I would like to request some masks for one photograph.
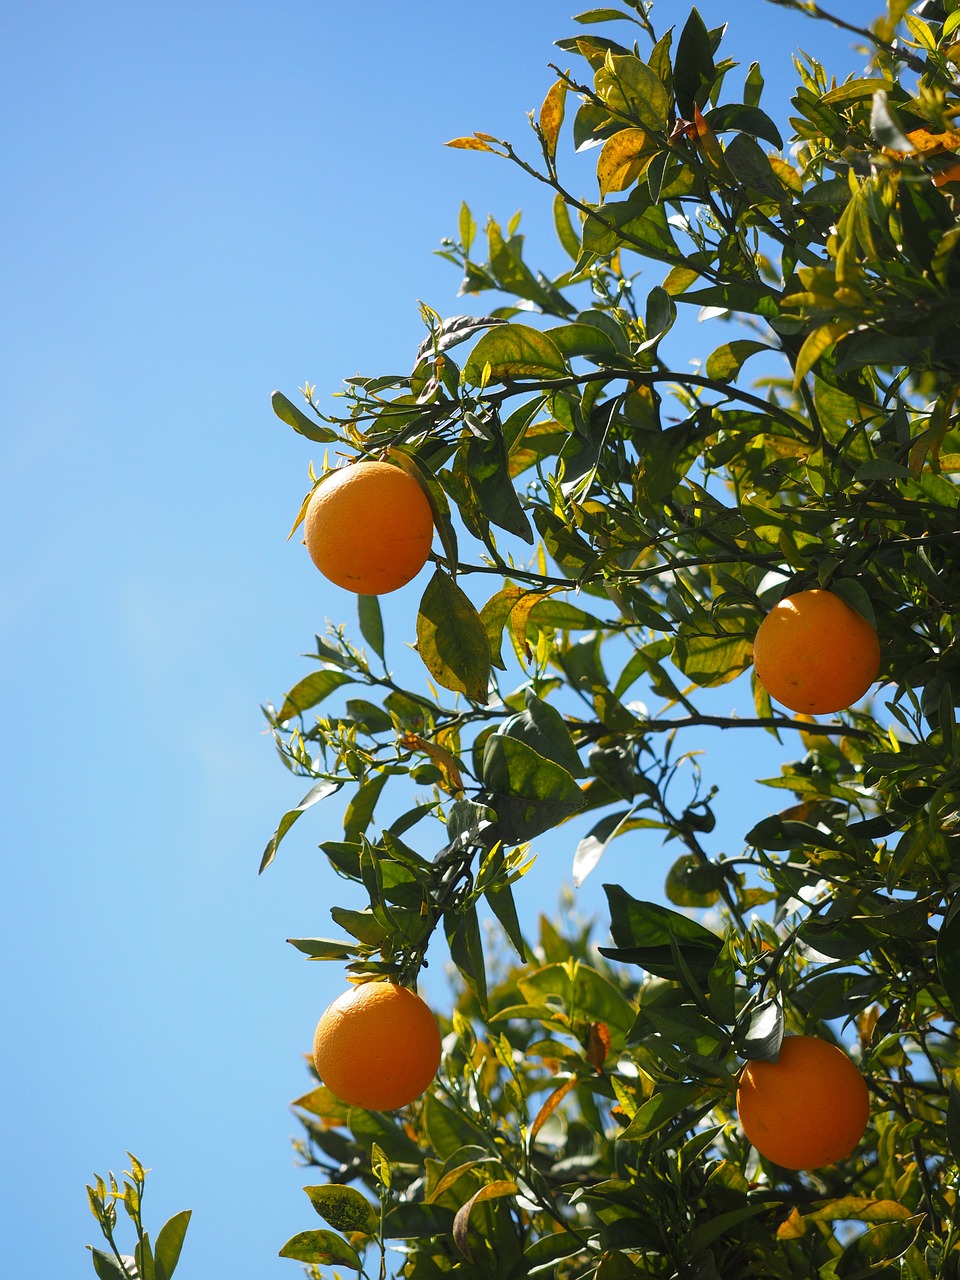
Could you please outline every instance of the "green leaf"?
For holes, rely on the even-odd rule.
[[[326,666],[300,680],[285,696],[278,719],[281,724],[321,703],[333,692],[342,685],[355,682],[352,675]]]
[[[731,681],[752,664],[752,639],[742,635],[718,635],[702,634],[692,627],[684,625],[678,629],[674,640],[673,651],[674,661],[682,672],[701,687],[711,687]]]
[[[677,318],[677,307],[670,294],[660,286],[654,286],[647,297],[645,312],[645,337],[644,350],[664,335],[671,329]]]
[[[382,708],[376,704],[364,699],[347,699],[345,706],[346,717],[367,733],[374,734],[389,732],[393,729],[393,721],[390,715]]]
[[[960,1017],[960,896],[953,901],[947,912],[938,934],[936,946],[936,957],[939,979],[956,1014]]]
[[[838,1280],[858,1280],[876,1270],[881,1264],[891,1262],[901,1257],[916,1239],[922,1219],[920,1215],[907,1222],[894,1222],[871,1227],[849,1244],[835,1264],[834,1273]]]
[[[877,91],[885,91],[891,88],[891,82],[881,78],[863,78],[848,81],[824,94],[820,99],[821,104],[832,106],[842,105],[872,97]]]
[[[862,583],[853,578],[834,578],[830,584],[830,590],[839,597],[852,609],[863,617],[875,630],[877,623],[872,601]]]
[[[516,297],[526,299],[545,310],[558,310],[566,315],[573,308],[548,282],[534,275],[523,261],[521,255],[523,238],[512,235],[505,241],[496,222],[491,218],[487,225],[490,268],[499,286],[503,291]]]
[[[511,381],[520,378],[545,378],[567,375],[570,371],[559,348],[546,333],[521,324],[509,324],[489,331],[480,338],[463,367],[464,377],[474,384],[480,384],[486,364],[490,365],[490,379],[495,382]]]
[[[418,1203],[407,1201],[393,1201],[384,1221],[384,1238],[391,1239],[445,1238],[451,1234],[455,1210],[436,1204]]]
[[[334,1232],[326,1230],[313,1230],[299,1233],[286,1242],[279,1252],[279,1256],[307,1263],[321,1265],[340,1265],[359,1272],[362,1267],[361,1258],[355,1249]]]
[[[707,92],[716,75],[710,35],[698,11],[693,8],[679,38],[674,63],[674,85],[678,107],[683,119],[693,121],[695,104],[704,106]]]
[[[592,631],[605,625],[597,617],[564,600],[552,596],[535,603],[529,613],[528,622],[540,629],[548,629],[564,631]]]
[[[569,1015],[607,1024],[625,1033],[629,1030],[635,1019],[634,1007],[617,985],[597,970],[581,961],[572,966],[568,961],[550,963],[518,977],[517,984],[527,1005],[537,1009],[541,1017],[546,1018],[560,1005]],[[510,1015],[504,1010],[493,1019],[507,1019]]]
[[[323,799],[337,792],[343,786],[342,782],[330,780],[322,780],[312,787],[297,806],[284,814],[274,834],[268,842],[261,859],[259,874],[273,861],[280,843],[291,827],[308,808]]]
[[[384,630],[380,606],[378,597],[358,595],[358,615],[361,634],[377,655],[383,660],[384,656]]]
[[[679,981],[683,975],[677,962],[678,951],[683,965],[698,981],[706,981],[723,947],[723,940],[691,918],[654,903],[634,899],[620,885],[604,885],[610,910],[612,936],[617,947],[599,947],[601,954],[621,962],[637,964],[654,974]]]
[[[458,1211],[453,1224],[452,1237],[460,1253],[469,1260],[473,1259],[468,1242],[469,1220],[474,1206],[492,1199],[506,1196],[515,1197],[519,1191],[517,1184],[511,1181],[499,1180],[484,1184]]]
[[[787,193],[775,173],[767,156],[754,139],[748,133],[738,133],[730,142],[724,153],[724,160],[735,177],[752,193],[762,198],[783,202],[788,199]]]
[[[946,1136],[949,1149],[954,1161],[960,1161],[960,1091],[955,1084],[950,1084],[946,1117]]]
[[[603,257],[625,248],[652,259],[675,264],[682,258],[670,228],[665,211],[661,205],[645,205],[642,194],[637,191],[625,200],[595,206],[587,216],[583,229],[583,250]]]
[[[466,1114],[442,1102],[433,1091],[428,1091],[424,1098],[421,1119],[422,1127],[428,1143],[441,1161],[459,1155],[464,1147],[479,1146],[486,1150],[490,1139],[487,1131],[472,1123]]]
[[[565,252],[575,262],[579,261],[581,246],[579,237],[574,229],[566,202],[563,196],[558,193],[555,197],[553,203],[554,225],[558,239]]]
[[[444,319],[439,326],[421,344],[417,351],[417,364],[424,358],[432,357],[476,336],[483,330],[506,323],[502,318],[488,316],[478,317],[467,315],[458,315]],[[461,236],[466,231],[467,227],[461,227]]]
[[[623,11],[611,8],[595,8],[574,16],[574,21],[583,24],[589,24],[629,18]]]
[[[444,926],[451,958],[476,996],[481,1010],[481,1014],[486,1015],[487,999],[487,989],[483,943],[475,902],[463,909],[447,911],[444,916]]]
[[[684,942],[693,942],[719,952],[722,946],[722,939],[693,919],[652,902],[635,899],[618,885],[604,885],[611,916],[611,934],[619,946],[640,945],[668,945],[674,939]]]
[[[415,456],[398,447],[391,446],[388,451],[392,459],[415,480],[419,483],[429,503],[435,526],[439,534],[446,558],[451,566],[456,566],[459,557],[456,531],[451,519],[449,505],[442,487],[433,472],[422,464]]]
[[[584,1246],[578,1234],[566,1229],[555,1233],[541,1236],[524,1249],[524,1264],[529,1275],[549,1273],[556,1274],[556,1264],[568,1258],[574,1257],[584,1250]]]
[[[330,907],[331,918],[353,937],[365,946],[379,948],[391,932],[389,926],[371,910],[356,911],[338,906]]]
[[[757,138],[761,138],[779,149],[783,149],[783,139],[774,121],[763,111],[757,107],[738,104],[727,104],[707,111],[704,115],[705,121],[715,133],[737,131]]]
[[[344,941],[325,939],[298,939],[290,938],[286,941],[311,958],[317,960],[348,960],[358,953],[358,948]]]
[[[332,1227],[345,1234],[357,1232],[372,1236],[378,1231],[379,1212],[357,1188],[333,1184],[315,1186],[305,1186],[304,1190],[317,1213]]]
[[[465,472],[476,499],[479,510],[488,521],[532,544],[535,538],[508,471],[502,438],[493,444],[474,437],[466,448]]]
[[[421,600],[417,621],[417,646],[420,657],[435,680],[445,688],[464,693],[475,702],[486,704],[491,670],[491,650],[484,625],[476,608],[465,594],[448,575],[438,569],[429,582]]]
[[[692,854],[685,854],[675,861],[668,872],[665,883],[666,896],[675,906],[692,907],[706,907],[714,905],[718,899],[724,876],[722,868],[712,862],[706,862]]]
[[[279,390],[275,390],[271,397],[271,404],[275,415],[300,434],[318,443],[329,443],[338,439],[337,432],[310,419]]]
[[[647,433],[644,442],[643,457],[640,473],[643,490],[649,502],[656,505],[663,502],[670,496],[697,456],[699,449],[694,427],[689,422],[681,422],[658,433]]]
[[[153,1253],[150,1242],[149,1234],[145,1231],[135,1247],[135,1263],[139,1280],[157,1280],[157,1275]]]
[[[564,718],[554,707],[540,699],[528,688],[525,692],[525,710],[505,720],[498,731],[501,735],[523,741],[544,757],[559,765],[575,777],[584,775],[585,771]]]
[[[691,1230],[685,1240],[685,1247],[694,1258],[700,1255],[715,1241],[719,1239],[737,1225],[762,1212],[766,1212],[766,1206],[762,1204],[742,1207],[718,1214],[709,1221]]]
[[[91,1252],[94,1269],[100,1280],[131,1280],[135,1274],[134,1267],[134,1258],[125,1256],[124,1261],[130,1269],[125,1270],[113,1255],[107,1254],[88,1245]]]
[[[390,775],[384,771],[370,777],[359,786],[350,801],[345,811],[343,820],[345,837],[348,841],[355,841],[367,828],[372,820],[377,801]]]
[[[511,584],[507,584],[485,603],[481,610],[480,615],[487,637],[493,665],[503,670],[507,670],[501,654],[503,629],[511,612],[519,600],[525,593],[524,588]]]
[[[526,948],[511,886],[508,884],[486,890],[484,895],[491,909],[503,928],[506,935],[516,951],[522,963],[527,963]],[[500,851],[493,855],[501,866],[504,857]]]
[[[627,1129],[621,1132],[619,1140],[638,1141],[651,1137],[682,1112],[702,1099],[705,1093],[703,1086],[690,1083],[683,1083],[665,1086],[644,1102],[634,1115]]]
[[[553,327],[548,331],[549,336],[563,356],[570,358],[578,356],[589,357],[615,356],[619,354],[619,349],[611,337],[602,329],[595,325],[578,322]]]
[[[719,382],[730,382],[736,378],[742,366],[749,357],[762,351],[773,351],[767,344],[751,340],[744,339],[729,342],[716,349],[708,358],[705,370],[707,377]]]
[[[186,1232],[193,1212],[186,1210],[173,1215],[163,1226],[158,1234],[154,1248],[154,1252],[157,1280],[171,1280],[179,1260]]]
[[[584,797],[575,779],[566,769],[543,756],[523,741],[494,733],[484,743],[482,770],[483,783],[490,793],[489,804],[496,811],[503,839],[509,843],[519,843],[552,828],[585,806]]]

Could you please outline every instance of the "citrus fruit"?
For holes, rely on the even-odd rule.
[[[842,1049],[816,1037],[788,1036],[783,1039],[778,1062],[749,1061],[742,1070],[737,1092],[737,1111],[746,1138],[766,1158],[783,1167],[796,1170],[816,1169],[843,1159],[855,1149],[870,1117],[867,1086],[858,1068]]]
[[[867,620],[832,592],[824,589],[811,589],[783,598],[763,619],[754,639],[753,658],[757,679],[770,696],[791,710],[811,714],[828,714],[847,708],[863,696],[877,677],[880,665],[880,649],[876,632]]]
[[[360,461],[333,472],[316,487],[304,517],[305,543],[312,559],[322,574],[335,584],[362,595],[379,595],[394,591],[414,578],[427,560],[433,536],[433,519],[430,504],[418,481],[401,468],[379,461]]]
[[[370,981],[350,987],[327,1008],[317,1023],[312,1054],[321,1080],[341,1102],[371,1110],[393,1110],[408,1104],[424,1092],[436,1074],[441,1058],[441,1036],[435,1017],[425,1002],[412,990],[391,982]]]

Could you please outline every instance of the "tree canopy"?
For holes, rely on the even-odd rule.
[[[383,458],[408,471],[428,493],[439,538],[414,625],[425,681],[406,688],[387,666],[378,598],[358,597],[358,620],[318,637],[306,672],[267,714],[283,764],[310,786],[267,843],[261,870],[306,810],[346,788],[342,836],[319,846],[341,878],[346,904],[331,909],[338,936],[294,940],[305,955],[412,985],[438,930],[459,976],[439,1078],[419,1103],[390,1116],[343,1105],[320,1083],[298,1100],[304,1161],[327,1179],[307,1192],[326,1226],[298,1234],[283,1250],[312,1269],[435,1277],[763,1277],[958,1276],[960,1269],[957,1009],[960,1005],[960,783],[955,752],[960,681],[958,518],[960,347],[960,0],[896,1],[862,32],[806,0],[773,0],[855,32],[870,65],[841,84],[813,56],[798,56],[786,138],[765,106],[760,64],[738,68],[697,12],[667,30],[647,0],[623,1],[578,15],[524,147],[480,132],[450,142],[519,166],[550,198],[566,269],[541,272],[515,218],[479,228],[466,206],[442,253],[462,272],[461,315],[420,307],[426,332],[407,374],[348,378],[334,415],[308,384],[302,406],[275,392],[275,413],[330,458]],[[774,1166],[745,1140],[734,1103],[743,1061],[776,1060],[785,1031],[844,1044],[869,1084],[870,1124],[850,1158],[811,1172]],[[877,629],[882,667],[869,699],[812,722],[774,704],[752,671],[754,634],[777,601],[810,589],[828,589]],[[521,922],[512,893],[541,841],[586,814],[590,828],[571,851],[576,881],[592,872],[611,843],[644,831],[678,850],[660,902],[608,884],[609,939],[569,919]],[[730,736],[775,734],[789,758],[768,785],[776,813],[744,813],[741,848],[717,851],[709,759],[691,765],[701,729],[719,723]],[[667,338],[684,308],[716,335],[701,366],[673,367]],[[754,700],[736,718],[712,715],[705,692],[747,673]]]

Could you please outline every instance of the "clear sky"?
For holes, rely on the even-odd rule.
[[[3,707],[2,1067],[1,1274],[14,1280],[93,1275],[83,1243],[97,1242],[83,1187],[94,1172],[120,1171],[128,1148],[152,1169],[144,1211],[153,1231],[176,1209],[195,1210],[178,1276],[264,1280],[300,1274],[276,1252],[293,1232],[317,1225],[288,1141],[297,1127],[286,1106],[309,1083],[303,1059],[318,1014],[343,984],[340,967],[306,963],[283,939],[332,932],[327,910],[339,889],[315,844],[340,828],[337,801],[303,818],[264,877],[256,876],[261,849],[280,815],[307,789],[276,762],[258,710],[305,673],[299,657],[328,619],[353,621],[354,599],[322,583],[298,543],[285,541],[317,450],[272,417],[269,392],[313,382],[324,395],[350,374],[408,368],[421,335],[417,298],[448,314],[488,303],[456,300],[457,274],[431,252],[455,226],[460,199],[504,222],[521,205],[533,259],[557,267],[544,194],[497,159],[443,148],[444,140],[478,129],[525,143],[527,120],[552,82],[553,39],[574,33],[574,6],[552,0],[420,0],[420,4],[316,0],[31,0],[0,12],[0,126],[6,194],[1,206],[0,413],[0,673]],[[847,40],[763,0],[702,0],[708,25],[732,19],[730,49],[745,65],[758,56],[767,76],[766,110],[785,121],[792,48],[819,50],[842,73],[861,67]],[[580,893],[584,912],[599,910],[601,879],[619,879],[637,896],[658,896],[672,857],[647,840],[613,854]],[[551,835],[525,897],[527,922],[568,874],[576,836]],[[722,839],[733,840],[778,802],[775,794],[721,798]],[[412,637],[417,591],[392,597],[386,617],[393,652]],[[770,767],[725,747],[727,777]],[[683,25],[689,5],[660,0],[657,23]],[[871,18],[880,3],[836,0],[848,21]],[[683,330],[691,358],[709,350],[692,324]],[[427,994],[444,1000],[435,974]]]

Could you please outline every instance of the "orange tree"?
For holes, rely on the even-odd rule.
[[[498,294],[507,304],[446,318],[422,305],[426,334],[407,375],[350,378],[340,414],[274,395],[277,415],[337,459],[376,459],[404,469],[428,496],[438,536],[414,629],[425,679],[401,682],[386,665],[379,600],[360,595],[357,640],[342,626],[319,638],[308,670],[268,714],[282,762],[311,788],[282,819],[262,858],[265,869],[295,819],[344,788],[343,835],[320,846],[343,882],[345,904],[330,911],[341,936],[295,940],[308,956],[413,987],[430,945],[447,950],[460,977],[438,1075],[421,1099],[393,1114],[345,1105],[322,1082],[298,1100],[316,1222],[282,1249],[312,1271],[434,1277],[827,1277],[960,1275],[956,1008],[960,1007],[960,804],[955,706],[960,691],[957,395],[960,388],[960,0],[890,0],[887,13],[859,33],[870,68],[838,85],[813,56],[800,57],[787,139],[762,105],[761,68],[737,69],[695,9],[679,29],[663,29],[646,0],[581,13],[524,149],[481,132],[449,144],[503,158],[552,194],[555,231],[570,263],[559,276],[536,270],[515,223],[478,230],[468,208],[441,252],[463,272],[462,295]],[[738,1121],[735,1095],[745,1061],[776,1066],[784,1033],[843,1044],[869,1088],[869,1121],[824,1146],[841,1157],[823,1168],[785,1169],[752,1147]],[[773,703],[751,668],[759,623],[781,601],[817,589],[859,614],[853,632],[879,637],[879,672],[867,701],[810,722]],[[612,842],[651,829],[679,850],[659,903],[608,884],[609,939],[568,920],[521,924],[512,893],[541,841],[561,842],[564,823],[586,816],[573,873],[582,880]],[[731,742],[769,733],[784,745],[779,813],[746,817],[736,853],[717,852],[709,767],[681,770],[705,726],[723,726]],[[838,1124],[832,1072],[820,1075],[813,1056],[800,1101],[773,1123],[805,1131]],[[670,332],[684,307],[718,334],[699,366],[669,361]],[[754,701],[735,718],[712,715],[704,692],[744,674]],[[805,639],[829,682],[849,643],[826,623]],[[774,1],[855,31],[808,0]],[[756,1106],[765,1117],[781,1103],[782,1075]],[[753,1090],[772,1074],[748,1068]]]

